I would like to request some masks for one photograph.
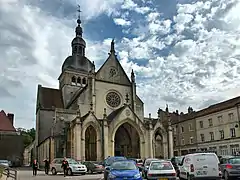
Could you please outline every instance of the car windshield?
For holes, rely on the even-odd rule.
[[[134,163],[133,161],[116,161],[118,162],[114,162],[111,166],[111,169],[116,170],[133,170],[137,169],[137,168]]]
[[[8,160],[0,160],[0,163],[8,163]]]
[[[167,161],[161,161],[163,162],[158,161],[160,162],[152,162],[150,166],[150,169],[153,170],[172,170],[173,168],[172,164],[171,163]]]
[[[146,160],[145,165],[148,166],[150,165],[152,161],[156,161],[156,159],[148,159],[150,160]]]
[[[80,164],[80,163],[72,159],[69,159],[67,160],[69,164]]]
[[[106,163],[107,166],[111,166],[113,162],[127,159],[124,157],[112,157],[114,158],[109,158]]]
[[[229,158],[229,163],[232,164],[240,164],[240,158],[231,158],[230,160]]]

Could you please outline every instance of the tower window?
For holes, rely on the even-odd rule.
[[[81,84],[81,78],[79,76],[77,79],[77,85],[80,86]]]
[[[82,54],[82,47],[79,47],[78,50],[78,52],[81,56]]]
[[[76,45],[73,50],[73,53],[77,53],[77,49],[78,50]]]
[[[83,78],[82,80],[82,84],[84,84],[85,86],[86,82],[86,78]]]
[[[73,75],[72,80],[72,85],[76,85],[76,79]]]

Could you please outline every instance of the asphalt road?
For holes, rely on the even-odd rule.
[[[45,175],[43,171],[38,171],[38,173],[36,177],[35,178],[32,174],[32,171],[28,170],[22,170],[18,171],[18,176],[19,180],[51,180],[62,180],[66,179],[77,180],[102,180],[103,178],[103,174],[99,174],[87,175],[89,174],[83,175],[78,175],[64,177],[63,174],[53,175]]]

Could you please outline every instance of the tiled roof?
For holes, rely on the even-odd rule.
[[[58,89],[47,88],[45,87],[40,86],[39,91],[39,99],[40,107],[43,108],[51,109],[53,107],[59,108],[63,108],[63,101],[61,91]]]
[[[222,102],[212,105],[207,108],[201,110],[197,112],[196,116],[198,117],[201,116],[208,115],[208,114],[220,111],[231,108],[235,106],[240,103],[240,96],[233,98],[226,101]]]
[[[11,122],[4,111],[2,111],[4,110],[0,111],[0,131],[13,131],[15,132],[16,130],[12,124],[11,123]]]

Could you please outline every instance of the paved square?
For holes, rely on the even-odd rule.
[[[37,177],[36,175],[35,178],[32,174],[32,171],[28,170],[29,171],[18,171],[18,176],[19,180],[34,180],[62,180],[66,179],[77,180],[99,180],[103,179],[103,174],[93,174],[87,175],[89,174],[83,175],[77,175],[64,177],[63,174],[53,175],[46,175],[45,174],[43,171],[38,171]]]

